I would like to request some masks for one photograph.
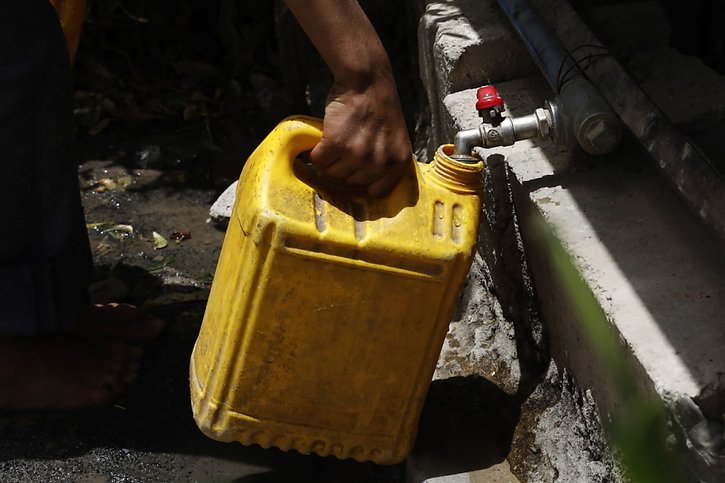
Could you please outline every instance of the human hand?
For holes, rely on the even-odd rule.
[[[348,82],[336,80],[329,93],[325,113],[322,139],[310,154],[310,161],[330,179],[349,186],[365,189],[370,196],[384,196],[396,185],[412,162],[412,149],[392,74],[379,73],[376,79]]]
[[[371,196],[381,196],[389,192],[398,182],[412,162],[412,151],[387,53],[373,26],[356,0],[284,0],[333,73],[335,80],[328,97],[324,120],[322,139],[310,154],[310,160],[326,177],[349,186],[364,188]]]

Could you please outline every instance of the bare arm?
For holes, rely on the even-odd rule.
[[[353,0],[286,0],[287,5],[332,71],[334,83],[328,96],[325,113],[323,138],[311,153],[311,161],[328,176],[351,185],[365,187],[371,195],[378,196],[386,193],[395,186],[412,159],[411,148],[388,56],[375,30],[357,2]]]

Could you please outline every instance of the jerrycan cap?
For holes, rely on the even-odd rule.
[[[444,144],[439,147],[435,153],[430,172],[434,181],[438,184],[448,189],[453,192],[464,194],[474,194],[479,193],[482,187],[481,173],[485,163],[480,159],[468,156],[464,158],[453,157],[454,147],[452,144]]]

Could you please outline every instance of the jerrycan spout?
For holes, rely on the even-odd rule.
[[[443,187],[455,193],[462,194],[475,194],[480,192],[482,187],[481,172],[483,170],[484,164],[481,159],[468,155],[455,154],[455,149],[453,144],[444,144],[439,147],[435,153],[430,174],[433,181]]]

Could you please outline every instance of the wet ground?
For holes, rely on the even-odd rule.
[[[90,159],[81,165],[81,189],[97,271],[96,296],[130,301],[166,318],[169,328],[146,348],[139,380],[112,407],[73,412],[29,412],[0,414],[0,480],[18,482],[149,482],[153,481],[238,482],[390,483],[406,481],[408,461],[396,466],[380,466],[211,441],[197,429],[191,415],[188,382],[188,361],[203,314],[211,279],[225,232],[208,222],[208,208],[220,191],[210,183],[199,183],[189,179],[190,171],[173,166],[153,168],[130,167],[115,159],[97,159],[87,150]],[[512,437],[515,414],[501,413],[500,407],[514,408],[509,401],[501,399],[499,390],[479,378],[435,382],[424,412],[416,452],[415,474],[430,476],[476,470],[503,462]],[[154,145],[149,139],[136,139],[140,153]]]
[[[157,30],[147,31],[137,15],[144,3],[128,1],[120,11],[111,0],[94,2],[76,63],[75,120],[78,136],[81,192],[96,269],[94,296],[97,301],[124,300],[144,307],[169,321],[167,330],[146,348],[138,381],[111,407],[72,412],[0,412],[0,482],[234,482],[395,483],[436,476],[504,465],[517,416],[500,410],[511,406],[493,386],[480,379],[435,382],[424,412],[416,448],[418,459],[387,467],[210,441],[197,429],[191,415],[188,382],[188,361],[200,324],[225,231],[210,224],[208,210],[212,202],[241,171],[244,159],[275,123],[287,115],[301,112],[274,74],[275,55],[259,57],[277,47],[254,36],[241,38],[254,51],[233,65],[220,62],[230,47],[229,32],[216,32],[226,43],[196,31],[174,42],[167,41],[194,22],[217,26],[209,11],[228,2],[187,1],[158,3],[144,11]],[[243,17],[243,28],[270,29],[273,21],[254,22],[255,15],[270,15],[270,9],[251,2],[236,2],[253,14]],[[413,58],[398,45],[392,52],[404,60]],[[412,120],[417,114],[409,108],[416,99],[403,97]],[[501,480],[490,478],[481,481],[513,481],[507,470]],[[391,17],[387,22],[397,30],[400,26]]]
[[[91,160],[81,166],[82,194],[101,289],[96,294],[115,299],[127,292],[126,300],[144,306],[167,319],[169,326],[163,335],[146,348],[139,381],[112,407],[76,412],[3,414],[0,418],[0,481],[55,482],[242,481],[285,482],[402,482],[403,467],[381,467],[211,441],[198,430],[191,416],[188,383],[188,361],[202,318],[209,287],[224,233],[207,222],[209,206],[219,191],[212,187],[196,186],[187,179],[188,171],[176,169],[131,169],[111,160]],[[159,237],[154,240],[153,232],[163,236],[166,247]]]

